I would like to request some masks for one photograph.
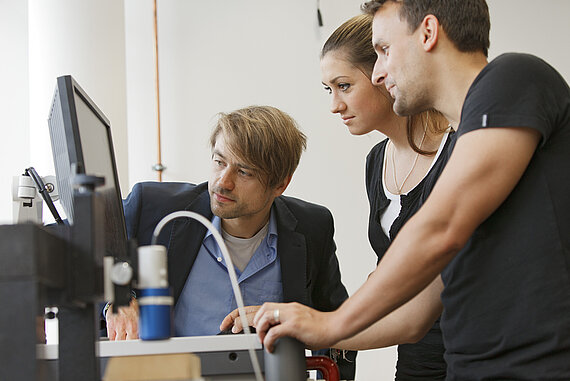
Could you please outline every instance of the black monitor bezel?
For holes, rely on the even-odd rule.
[[[58,102],[61,109],[67,147],[67,157],[70,166],[69,170],[71,173],[71,166],[76,165],[76,174],[83,174],[92,175],[85,172],[85,166],[75,99],[75,95],[81,98],[97,118],[101,121],[105,128],[109,146],[109,152],[113,170],[113,174],[114,188],[116,193],[117,207],[120,212],[117,217],[121,219],[120,224],[122,232],[116,232],[124,238],[124,253],[112,253],[117,257],[122,257],[126,254],[127,246],[127,235],[122,200],[112,137],[110,121],[108,119],[71,75],[57,77],[57,83],[48,120],[51,121],[54,110]],[[73,188],[73,184],[60,184],[57,165],[55,164],[56,176],[60,190],[67,186]],[[52,151],[54,158],[54,165],[56,160],[56,155],[52,145]],[[53,146],[53,137],[51,132],[52,126],[50,125],[50,136]],[[62,202],[62,204],[67,215],[69,212]],[[110,180],[105,179],[106,183]]]

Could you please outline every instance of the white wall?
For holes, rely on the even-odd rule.
[[[210,153],[207,143],[215,114],[251,104],[270,104],[291,113],[308,136],[309,147],[287,193],[342,210],[344,203],[339,203],[339,197],[353,200],[350,210],[356,212],[336,222],[341,237],[368,206],[363,193],[363,162],[365,154],[379,137],[352,138],[337,118],[328,112],[329,100],[321,85],[318,57],[323,38],[348,14],[358,14],[358,2],[354,2],[339,15],[322,9],[327,28],[319,29],[316,24],[316,9],[314,4],[305,0],[272,3],[262,0],[235,1],[229,5],[205,0],[190,2],[179,1],[159,2],[159,24],[161,105],[163,140],[163,161],[167,168],[163,175],[164,180],[201,182],[208,178]],[[141,44],[140,36],[151,30],[151,0],[145,10],[140,0],[126,0],[128,114],[129,126],[138,132],[129,134],[129,177],[131,186],[138,181],[157,178],[150,168],[156,161],[154,90],[153,67],[144,61],[152,57],[152,44]],[[368,250],[365,233],[366,220],[361,222],[363,227],[356,235],[362,243],[362,249],[355,250],[355,241],[340,249],[348,256],[351,251],[359,252]],[[332,156],[333,152],[340,150],[351,154]],[[359,279],[352,286],[352,290],[360,284]]]
[[[289,112],[299,123],[309,138],[307,150],[289,188],[286,193],[328,206],[335,217],[337,250],[345,283],[352,294],[374,267],[374,255],[367,242],[366,229],[368,208],[364,187],[364,158],[369,149],[379,140],[381,136],[351,137],[336,116],[329,114],[329,100],[320,83],[318,54],[323,42],[334,29],[350,16],[358,14],[361,1],[321,0],[324,28],[317,27],[315,2],[303,0],[284,2],[270,2],[262,0],[243,0],[239,2],[214,2],[203,0],[190,2],[180,1],[159,2],[159,28],[161,92],[163,143],[163,163],[168,167],[162,177],[167,181],[185,181],[200,182],[207,179],[209,151],[207,141],[215,113],[230,110],[250,104],[270,104]],[[129,134],[129,187],[138,181],[157,179],[149,167],[156,162],[154,96],[152,64],[151,1],[126,0],[128,114],[130,128],[136,128],[137,134]],[[567,46],[565,38],[570,28],[562,19],[568,14],[570,1],[543,1],[538,15],[534,2],[515,0],[491,0],[489,4],[492,15],[492,39],[491,58],[504,51],[526,51],[542,55],[561,70],[568,67],[570,59],[560,47]],[[360,352],[358,362],[358,380],[380,379],[385,380],[393,378],[395,352],[393,347],[385,350]]]
[[[304,0],[279,1],[243,0],[230,2],[159,0],[159,35],[163,144],[163,162],[168,168],[164,174],[164,180],[198,182],[207,179],[209,153],[207,139],[215,113],[254,103],[275,105],[290,113],[309,137],[308,147],[287,194],[329,206],[335,217],[338,252],[344,281],[352,294],[374,267],[375,257],[367,242],[366,231],[368,208],[364,187],[364,157],[381,136],[351,137],[337,117],[329,113],[329,100],[320,83],[318,54],[323,41],[342,21],[359,12],[360,0],[320,0],[325,27],[316,26],[316,2]],[[0,74],[4,88],[0,96],[2,144],[0,151],[2,184],[0,191],[0,223],[11,219],[10,177],[32,164],[43,174],[50,171],[51,159],[45,121],[57,75],[72,74],[111,120],[122,189],[125,194],[136,181],[157,179],[150,167],[156,162],[152,11],[152,0],[123,0],[96,1],[52,0],[48,2],[29,0],[29,6],[22,0],[0,0],[0,25],[7,58],[2,60]],[[506,51],[524,51],[541,55],[570,80],[570,57],[568,49],[570,2],[563,0],[489,0],[492,22],[490,58]],[[395,354],[393,347],[385,350],[360,352],[358,360],[358,381],[393,379]]]
[[[12,176],[22,174],[23,170],[31,165],[29,160],[30,152],[30,141],[28,99],[28,8],[26,2],[17,0],[0,0],[0,36],[2,36],[3,48],[2,58],[0,62],[0,82],[2,86],[0,93],[0,170],[0,223],[10,223],[12,219],[12,201],[11,188]]]
[[[318,28],[315,2],[304,0],[287,1],[245,0],[230,2],[201,1],[159,1],[158,15],[163,152],[162,157],[167,169],[163,174],[163,180],[201,182],[208,179],[210,154],[207,143],[215,114],[252,104],[269,104],[288,112],[296,119],[308,137],[308,148],[286,194],[328,206],[335,217],[337,250],[344,282],[352,294],[374,268],[376,258],[367,241],[367,219],[368,207],[364,185],[364,162],[366,153],[380,139],[379,135],[357,138],[352,137],[338,118],[329,112],[329,96],[322,88],[319,64],[320,47],[330,33],[348,17],[359,13],[359,1],[321,1],[324,28]],[[137,181],[157,179],[156,174],[149,169],[156,160],[153,57],[152,48],[152,1],[126,0],[127,84],[129,132],[129,171],[130,187]],[[394,349],[359,353],[358,374],[374,374],[392,377],[395,354]],[[377,374],[379,365],[387,370]]]
[[[530,0],[488,0],[491,17],[491,46],[489,52],[489,58],[491,59],[504,52],[522,52],[534,54],[545,60],[560,72],[567,82],[570,82],[570,45],[568,41],[570,34],[570,0],[549,0],[537,2]]]
[[[120,182],[127,183],[127,148],[124,22],[124,6],[122,1],[110,0],[52,0],[48,2],[40,0],[29,0],[29,52],[30,104],[31,162],[41,175],[54,174],[53,163],[47,125],[47,119],[56,83],[56,78],[63,75],[72,75],[79,84],[99,107],[111,122]]]
[[[57,77],[62,75],[71,74],[98,105],[112,122],[112,131],[121,183],[127,184],[127,142],[124,23],[124,6],[122,1],[108,0],[102,1],[92,0],[86,1],[62,0],[40,1],[2,0],[0,4],[0,29],[6,49],[2,59],[0,75],[2,79],[3,89],[0,95],[0,108],[3,118],[1,128],[3,137],[0,153],[1,164],[0,223],[10,223],[12,219],[12,200],[10,184],[13,176],[21,174],[25,168],[33,165],[41,176],[55,175],[47,125],[47,119]],[[50,220],[49,212],[44,213],[45,219]]]

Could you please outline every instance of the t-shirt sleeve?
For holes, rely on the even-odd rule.
[[[559,118],[561,111],[567,108],[559,103],[563,99],[567,99],[568,85],[556,70],[542,60],[531,55],[510,53],[498,57],[486,66],[473,83],[464,102],[458,136],[477,129],[493,127],[528,127],[538,130],[542,136],[541,146],[548,141]]]

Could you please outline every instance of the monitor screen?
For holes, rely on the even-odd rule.
[[[105,184],[94,190],[102,196],[105,207],[104,213],[105,225],[105,245],[106,255],[111,255],[117,257],[125,257],[127,248],[126,230],[119,184],[109,122],[105,116],[70,75],[57,78],[57,83],[50,112],[48,119],[56,176],[60,194],[60,199],[70,225],[74,225],[74,211],[72,177],[72,169],[74,165],[77,169],[77,173],[100,176],[105,178]]]

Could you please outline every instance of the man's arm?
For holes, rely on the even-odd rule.
[[[334,348],[343,349],[364,350],[369,349],[382,348],[394,345],[409,343],[414,343],[422,339],[427,333],[441,314],[442,310],[440,295],[443,289],[443,283],[439,275],[432,283],[413,298],[403,305],[369,327],[350,338],[346,339],[334,344]]]
[[[406,224],[397,236],[376,270],[361,289],[339,309],[338,322],[349,327],[349,331],[356,333],[400,306],[429,284],[444,268],[464,245],[478,226],[496,210],[507,197],[520,179],[533,155],[540,137],[538,131],[522,128],[492,128],[473,131],[460,137],[448,163],[425,204]]]
[[[304,318],[311,318],[310,322],[300,322],[293,313],[290,324],[286,309],[281,312],[281,324],[268,331],[269,327],[275,324],[271,317],[273,305],[261,308],[256,317],[259,336],[270,350],[277,337],[289,335],[297,338],[309,345],[324,346],[352,336],[374,323],[409,300],[432,282],[463,246],[477,227],[502,204],[520,179],[532,157],[540,138],[538,131],[525,128],[488,128],[467,133],[459,138],[453,153],[433,191],[424,205],[403,227],[378,266],[363,286],[334,313],[312,313]]]

